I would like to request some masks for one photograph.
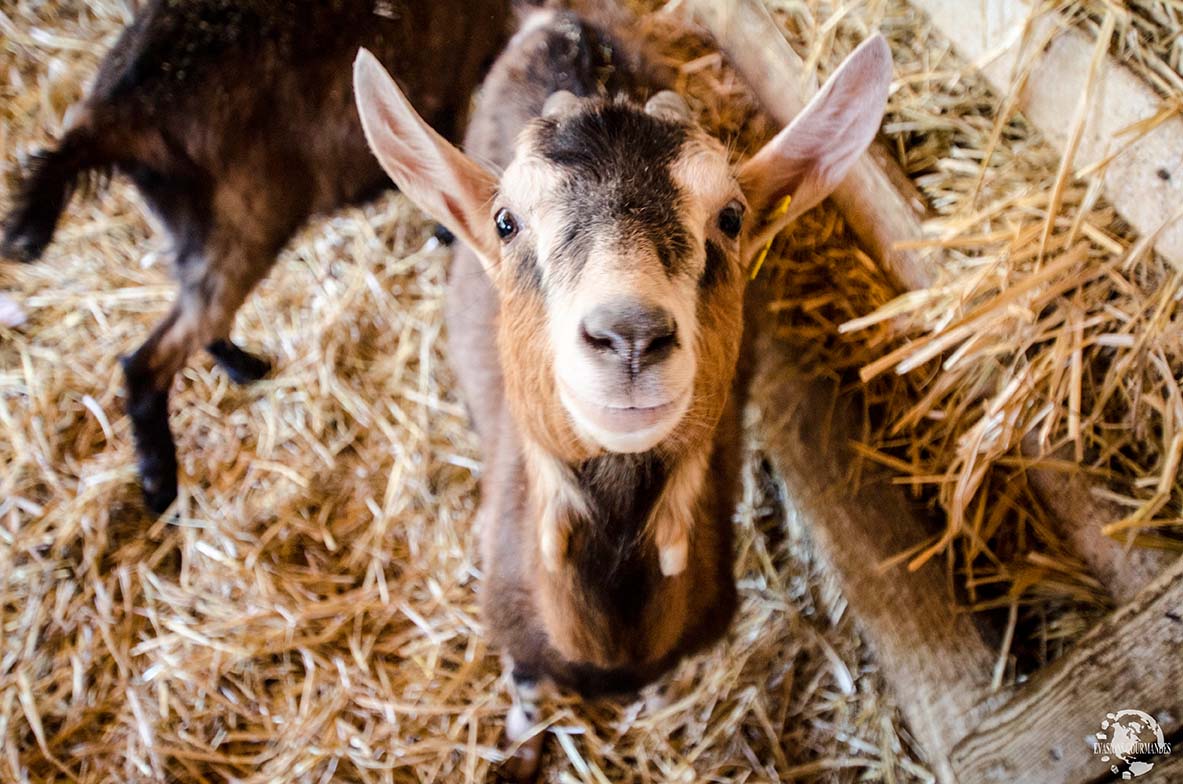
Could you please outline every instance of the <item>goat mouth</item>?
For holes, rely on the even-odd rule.
[[[563,384],[563,397],[577,419],[589,424],[595,429],[610,434],[623,435],[636,434],[659,428],[667,422],[684,407],[681,395],[659,404],[648,406],[626,406],[608,405],[590,401],[574,392],[567,384]]]
[[[655,406],[645,407],[588,406],[585,415],[591,414],[590,418],[605,430],[624,433],[647,429],[663,421],[674,410],[674,403],[670,402]]]

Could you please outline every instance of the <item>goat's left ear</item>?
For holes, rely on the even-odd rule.
[[[873,140],[884,114],[892,73],[891,51],[882,35],[876,35],[859,46],[827,81],[796,118],[740,169],[740,183],[749,204],[750,216],[745,229],[743,247],[745,262],[786,225],[829,195],[841,182],[851,167]],[[786,195],[792,197],[787,212],[778,215],[777,207]]]
[[[369,145],[382,166],[403,193],[477,253],[488,274],[493,275],[499,258],[499,246],[488,210],[496,189],[496,181],[493,175],[444,139],[422,119],[382,65],[370,52],[362,48],[354,62],[354,90],[361,122]]]

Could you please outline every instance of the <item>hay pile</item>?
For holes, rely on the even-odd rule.
[[[868,422],[860,453],[899,472],[898,480],[932,511],[932,537],[899,558],[912,567],[940,557],[967,606],[986,615],[1015,647],[1000,649],[1011,676],[1039,668],[1092,624],[1111,600],[1100,583],[1066,546],[1061,526],[1028,484],[1025,472],[1032,465],[1086,477],[1097,497],[1119,508],[1103,531],[1123,544],[1183,552],[1183,394],[1183,274],[1148,249],[1100,195],[1098,171],[1060,171],[1060,155],[1014,111],[1012,95],[997,95],[916,10],[900,0],[850,5],[782,0],[769,3],[798,52],[823,75],[872,31],[881,30],[891,42],[897,75],[883,131],[887,146],[924,195],[933,213],[916,247],[934,250],[934,284],[924,291],[900,292],[858,249],[823,239],[842,230],[841,221],[823,209],[783,240],[777,276],[781,336],[816,362],[819,372],[836,375],[867,398]],[[1114,17],[1110,54],[1132,68],[1162,94],[1162,120],[1183,109],[1179,9],[1164,2],[1111,3],[1098,1],[1041,4],[1039,12],[1056,12],[1094,37],[1101,35],[1107,13]],[[1130,144],[1154,125],[1145,123],[1128,134]]]
[[[442,353],[440,297],[447,255],[426,243],[430,227],[400,196],[324,219],[306,229],[240,315],[237,337],[278,361],[275,375],[249,388],[236,388],[204,357],[196,358],[175,389],[173,421],[183,466],[177,516],[153,522],[141,510],[116,358],[134,348],[171,301],[166,248],[143,220],[132,190],[119,181],[94,199],[76,200],[44,263],[26,269],[0,264],[0,285],[30,316],[23,328],[0,328],[0,744],[0,779],[23,780],[477,781],[486,777],[508,701],[494,654],[486,648],[474,597],[480,580],[472,529],[478,459]],[[934,209],[923,244],[944,252],[932,288],[904,294],[856,247],[835,211],[819,208],[779,241],[757,284],[774,288],[772,327],[811,366],[867,398],[863,456],[891,466],[931,514],[932,535],[899,560],[943,559],[963,599],[1010,641],[1008,677],[1042,666],[1094,621],[1108,597],[1066,547],[1053,517],[1026,484],[1023,436],[1033,430],[1055,469],[1083,473],[1129,514],[1108,529],[1123,541],[1180,550],[1183,496],[1178,467],[1183,444],[1181,276],[1134,236],[1088,180],[1060,173],[1059,156],[901,0],[836,5],[818,0],[767,0],[797,51],[823,75],[873,29],[891,41],[897,74],[883,136]],[[813,562],[807,532],[785,525],[767,465],[751,454],[737,522],[741,612],[727,643],[684,665],[664,683],[672,704],[657,713],[638,703],[557,704],[547,769],[549,781],[927,780],[830,578]],[[50,139],[131,8],[119,0],[22,1],[0,10],[0,178],[7,189],[23,155]],[[1156,85],[1167,113],[1183,107],[1179,11],[1172,2],[1067,0],[1051,5],[1094,36],[1113,14],[1111,52]],[[681,75],[694,107],[743,154],[774,130],[720,56],[661,16],[649,16],[643,26]]]
[[[278,362],[275,375],[248,388],[233,387],[205,356],[195,358],[175,388],[173,421],[181,457],[182,496],[172,517],[155,522],[141,510],[117,357],[134,348],[171,302],[167,249],[144,221],[131,188],[119,180],[98,197],[76,200],[44,262],[32,267],[0,266],[0,287],[29,313],[26,325],[0,331],[0,774],[5,781],[479,781],[487,776],[509,700],[475,606],[480,575],[472,527],[478,457],[441,352],[441,292],[446,254],[426,245],[430,226],[398,195],[320,221],[303,232],[240,315],[235,336]],[[728,641],[683,666],[664,683],[670,706],[655,713],[639,703],[556,704],[546,769],[548,781],[928,780],[840,599],[812,560],[805,532],[784,526],[773,482],[753,455],[737,520],[741,613]],[[22,156],[51,137],[132,6],[120,0],[20,1],[0,9],[1,205]],[[702,95],[739,93],[715,55],[697,53],[685,73]],[[739,109],[719,112],[720,124],[760,122]]]

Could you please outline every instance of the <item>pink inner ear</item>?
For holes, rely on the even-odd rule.
[[[477,231],[474,227],[470,225],[468,217],[460,205],[456,203],[452,197],[445,193],[441,193],[441,197],[444,203],[445,208],[455,222],[454,233],[458,236],[466,237],[476,235]]]
[[[432,129],[419,115],[381,64],[368,52],[362,49],[354,65],[355,97],[366,137],[375,156],[403,193],[436,220],[441,222],[486,260],[496,257],[497,247],[491,230],[482,231],[478,220],[496,183],[491,176]]]
[[[892,73],[890,50],[882,36],[875,36],[858,47],[830,78],[789,126],[784,129],[743,168],[741,177],[757,209],[772,210],[785,195],[792,195],[793,202],[782,223],[786,223],[818,203],[837,187],[874,138],[883,117]]]
[[[423,138],[423,121],[411,106],[394,81],[374,56],[364,49],[359,53],[355,66],[355,88],[359,111],[370,146],[388,173],[404,188],[403,178],[423,179],[430,175],[426,163],[435,151],[429,140]]]

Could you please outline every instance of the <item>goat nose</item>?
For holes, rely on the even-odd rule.
[[[599,306],[590,312],[582,321],[582,337],[586,344],[597,352],[627,363],[631,371],[635,373],[652,364],[662,361],[670,355],[677,344],[675,319],[667,309],[633,301]]]

